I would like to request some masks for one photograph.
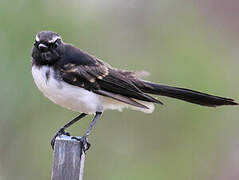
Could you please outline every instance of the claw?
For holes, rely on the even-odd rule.
[[[71,138],[76,140],[80,142],[82,145],[84,153],[85,152],[88,150],[89,150],[89,149],[91,146],[92,145],[88,142],[87,137],[84,136],[79,138],[74,136],[72,137]]]
[[[63,135],[70,136],[70,133],[66,132],[65,131],[62,127],[54,136],[51,141],[51,146],[54,151],[54,149],[55,141],[58,136]]]
[[[70,136],[70,133],[68,132],[64,132],[64,135],[69,136]]]

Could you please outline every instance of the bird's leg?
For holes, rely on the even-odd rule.
[[[71,138],[74,139],[75,139],[81,142],[83,146],[83,150],[86,151],[89,149],[91,145],[90,144],[88,141],[88,137],[90,134],[92,130],[98,119],[100,119],[100,118],[102,114],[102,112],[96,112],[96,114],[89,126],[89,127],[85,133],[81,138],[73,137]]]
[[[51,142],[52,149],[54,149],[55,141],[56,137],[61,135],[65,135],[69,136],[71,135],[67,132],[65,132],[65,128],[66,129],[76,122],[78,121],[87,115],[88,114],[82,113],[75,118],[66,124],[61,128],[60,128],[52,139]]]

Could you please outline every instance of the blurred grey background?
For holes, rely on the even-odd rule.
[[[32,179],[37,180],[50,179],[52,162],[52,151],[50,145],[50,140],[59,127],[79,114],[61,108],[46,99],[36,87],[31,76],[31,59],[30,55],[36,33],[42,30],[51,30],[59,33],[65,42],[70,42],[118,68],[136,70],[144,69],[152,73],[148,80],[175,86],[185,87],[222,96],[228,96],[239,100],[238,68],[239,64],[239,10],[239,2],[231,0],[196,0],[192,1],[182,0],[161,0],[157,1],[133,0],[110,1],[106,0],[50,0],[42,0],[38,1],[24,0],[17,1],[9,0],[0,0],[0,7],[0,93],[0,180],[25,180]],[[165,106],[157,106],[153,114],[144,114],[140,112],[125,110],[121,113],[117,111],[106,111],[90,137],[92,148],[88,151],[85,169],[85,180],[139,180],[143,179],[152,180],[158,179],[169,180],[237,180],[239,176],[239,130],[238,107],[206,108],[171,99],[160,97]],[[73,135],[82,135],[93,116],[89,116],[70,129]]]

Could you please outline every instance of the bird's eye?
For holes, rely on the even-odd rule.
[[[49,43],[49,47],[53,48],[57,48],[58,47],[60,43],[60,39],[57,39],[55,42]]]
[[[55,48],[59,47],[58,46],[58,45],[55,41],[54,43],[50,43],[50,47]]]
[[[55,42],[55,43],[60,44],[61,43],[61,39],[58,38]]]
[[[36,47],[38,47],[39,43],[39,42],[35,40],[34,45]]]

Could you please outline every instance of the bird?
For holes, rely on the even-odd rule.
[[[159,95],[174,98],[198,105],[210,107],[215,107],[225,105],[239,105],[234,99],[216,96],[189,89],[170,86],[147,81],[142,79],[147,73],[144,71],[131,71],[114,68],[107,63],[96,57],[71,44],[63,42],[62,38],[58,33],[50,31],[41,31],[37,33],[32,51],[32,75],[36,85],[43,94],[54,103],[73,111],[79,112],[81,114],[60,128],[53,137],[51,141],[51,145],[54,150],[55,138],[63,134],[70,135],[65,130],[73,124],[88,115],[95,115],[87,130],[81,138],[73,137],[81,142],[85,148],[85,150],[89,150],[90,144],[88,138],[95,124],[100,118],[102,114],[105,110],[121,110],[124,108],[128,108],[148,113],[153,113],[155,104],[164,105],[161,101],[150,95]]]

